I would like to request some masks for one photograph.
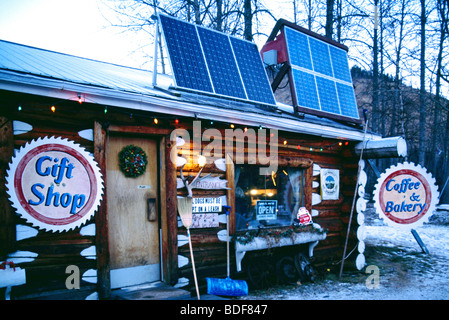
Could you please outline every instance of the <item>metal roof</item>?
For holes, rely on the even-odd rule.
[[[29,74],[76,83],[133,92],[148,93],[153,92],[152,79],[152,72],[147,71],[79,57],[36,48],[0,40],[0,68],[6,70],[17,71],[25,74]],[[167,81],[171,81],[170,77],[165,77]]]
[[[55,98],[77,100],[80,93],[86,102],[168,114],[180,116],[189,116],[251,126],[260,126],[287,131],[341,139],[363,140],[363,130],[339,122],[306,114],[302,119],[291,114],[292,107],[278,104],[278,110],[271,110],[252,104],[238,101],[183,92],[176,94],[153,87],[153,72],[79,57],[0,40],[0,90],[4,90],[46,96]],[[157,87],[168,88],[173,82],[170,76],[157,74]],[[379,139],[378,135],[368,134],[367,139]]]

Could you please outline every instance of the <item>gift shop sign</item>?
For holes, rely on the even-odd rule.
[[[19,215],[38,228],[54,232],[65,231],[81,226],[93,216],[101,201],[103,183],[99,169],[92,156],[77,144],[66,139],[50,137],[31,141],[18,151],[13,158],[7,173],[7,187],[11,202]]]
[[[378,213],[383,218],[385,222],[391,225],[406,228],[414,228],[426,222],[435,209],[439,195],[434,178],[421,166],[406,162],[389,168],[379,177],[374,194],[375,206]]]

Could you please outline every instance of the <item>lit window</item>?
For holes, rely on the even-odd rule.
[[[260,227],[275,227],[292,225],[299,208],[304,206],[304,169],[298,168],[278,168],[277,172],[273,172],[262,175],[259,174],[259,167],[254,165],[236,165],[235,170],[235,194],[236,230],[256,229]]]

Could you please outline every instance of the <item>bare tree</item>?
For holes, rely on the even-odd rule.
[[[426,41],[425,34],[427,18],[426,9],[426,0],[420,0],[421,10],[420,23],[421,39],[420,43],[421,47],[420,58],[420,107],[419,130],[419,163],[424,167],[425,157],[425,137],[426,129],[425,131],[426,111],[426,98],[425,75],[426,64],[425,55]]]
[[[328,38],[332,39],[333,32],[334,14],[334,5],[335,1],[333,0],[326,0],[326,17],[325,32],[325,36]]]

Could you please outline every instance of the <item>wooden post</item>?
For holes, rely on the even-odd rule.
[[[0,261],[3,260],[1,257],[12,251],[13,251],[15,240],[15,223],[13,210],[10,205],[6,191],[6,172],[14,152],[14,141],[12,121],[5,117],[0,117]]]
[[[411,229],[411,232],[415,239],[417,241],[423,252],[423,253],[428,254],[429,254],[429,252],[427,248],[421,238],[418,233],[415,229]]]
[[[407,156],[407,144],[405,140],[401,137],[390,137],[385,139],[363,141],[359,143],[355,146],[355,154],[359,155],[363,152],[363,159],[384,158],[399,157],[403,157]]]
[[[226,180],[228,181],[227,198],[227,205],[231,207],[231,210],[229,220],[229,231],[230,235],[234,234],[236,230],[235,207],[235,181],[234,164],[230,155],[226,153],[225,157],[226,161]]]
[[[166,231],[163,235],[162,253],[164,262],[163,269],[165,282],[169,284],[175,284],[178,279],[178,265],[177,222],[177,181],[176,176],[177,172],[176,163],[171,161],[171,155],[172,148],[176,148],[176,144],[170,140],[170,136],[163,139],[164,143],[165,151],[164,159],[165,163],[165,177],[161,175],[161,181],[165,179],[165,199],[161,199],[165,202],[165,217],[163,217],[163,228],[165,227]]]
[[[103,198],[95,219],[96,227],[96,239],[97,261],[97,286],[98,294],[100,299],[106,299],[110,297],[111,290],[109,256],[109,240],[108,217],[107,203],[106,176],[106,163],[107,133],[99,122],[94,122],[94,156],[99,166],[103,176],[104,187],[103,194]]]

